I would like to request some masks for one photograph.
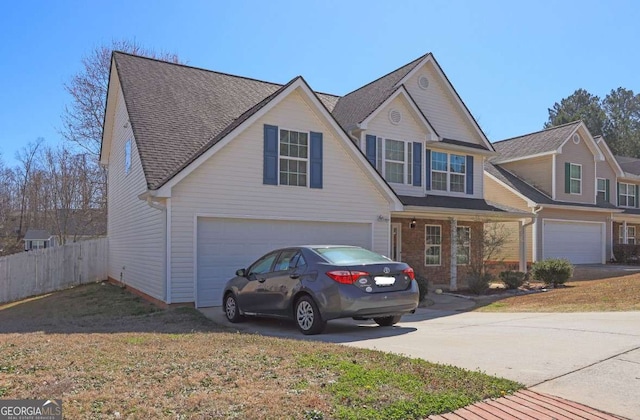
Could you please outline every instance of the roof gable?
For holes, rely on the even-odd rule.
[[[527,159],[547,155],[561,153],[563,147],[573,134],[580,131],[585,138],[585,142],[590,150],[598,160],[604,160],[604,155],[582,121],[576,121],[570,123],[527,134],[509,139],[503,140],[493,143],[494,148],[500,155],[493,160],[494,163],[503,163]]]
[[[146,58],[114,51],[112,65],[115,70],[122,90],[148,188],[156,189],[163,185],[204,151],[211,147],[252,111],[258,109],[284,86],[277,84]],[[325,107],[332,108],[337,101],[337,96],[318,94]],[[117,96],[109,94],[109,98]]]

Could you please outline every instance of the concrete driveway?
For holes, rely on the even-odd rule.
[[[640,312],[608,313],[494,313],[459,312],[454,310],[419,308],[415,314],[403,317],[402,322],[394,327],[381,328],[369,321],[337,320],[329,322],[325,334],[306,338],[298,332],[293,322],[256,319],[232,326],[241,330],[274,336],[324,341],[397,353],[434,362],[449,364],[517,381],[534,390],[576,401],[601,410],[632,419],[640,419]],[[231,325],[225,319],[220,308],[203,309],[204,314],[222,324]]]

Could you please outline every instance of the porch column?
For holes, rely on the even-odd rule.
[[[626,245],[627,243],[628,245],[627,228],[627,224],[626,219],[623,223],[622,227],[623,227],[622,243]]]
[[[526,227],[523,220],[518,221],[519,229],[519,271],[526,273],[527,272],[526,249]]]
[[[451,255],[450,262],[450,291],[457,291],[457,218],[450,218],[450,224],[451,227],[450,232],[450,246],[451,250],[450,255]]]

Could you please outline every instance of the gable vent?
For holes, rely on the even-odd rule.
[[[418,78],[418,84],[421,89],[425,90],[428,88],[429,84],[429,79],[424,75],[423,75]]]
[[[389,119],[392,124],[397,125],[401,122],[402,118],[402,114],[399,110],[394,108],[389,111]]]
[[[579,144],[580,140],[580,138],[579,134],[575,133],[572,137],[573,143],[575,144]]]

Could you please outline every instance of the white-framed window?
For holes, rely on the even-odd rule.
[[[634,226],[627,226],[627,244],[636,244],[636,227]],[[620,225],[619,228],[619,244],[624,244],[624,225]]]
[[[441,248],[442,244],[441,225],[425,225],[425,266],[436,266],[441,265]]]
[[[131,169],[131,139],[130,139],[126,141],[125,146],[125,160],[124,164],[125,168],[125,174],[129,173]]]
[[[466,265],[470,264],[470,260],[471,256],[470,252],[471,250],[470,242],[471,238],[471,228],[468,226],[457,226],[457,265]]]
[[[280,129],[279,140],[279,185],[308,186],[308,177],[309,133],[283,129]]]
[[[578,195],[581,194],[581,183],[582,167],[580,164],[576,164],[570,163],[570,194],[574,194]]]
[[[408,141],[381,138],[377,136],[376,143],[376,167],[386,181],[391,183],[406,184],[412,185],[413,181],[413,143]]]
[[[635,193],[636,191],[635,185],[631,184],[623,183],[619,183],[619,206],[624,207],[635,207],[637,198]]]
[[[596,187],[597,191],[596,196],[597,201],[601,201],[603,202],[607,201],[607,193],[606,182],[607,180],[603,178],[597,178],[597,185]]]
[[[441,152],[431,151],[431,189],[438,191],[460,192],[464,193],[466,190],[466,156],[463,155],[449,154]]]

